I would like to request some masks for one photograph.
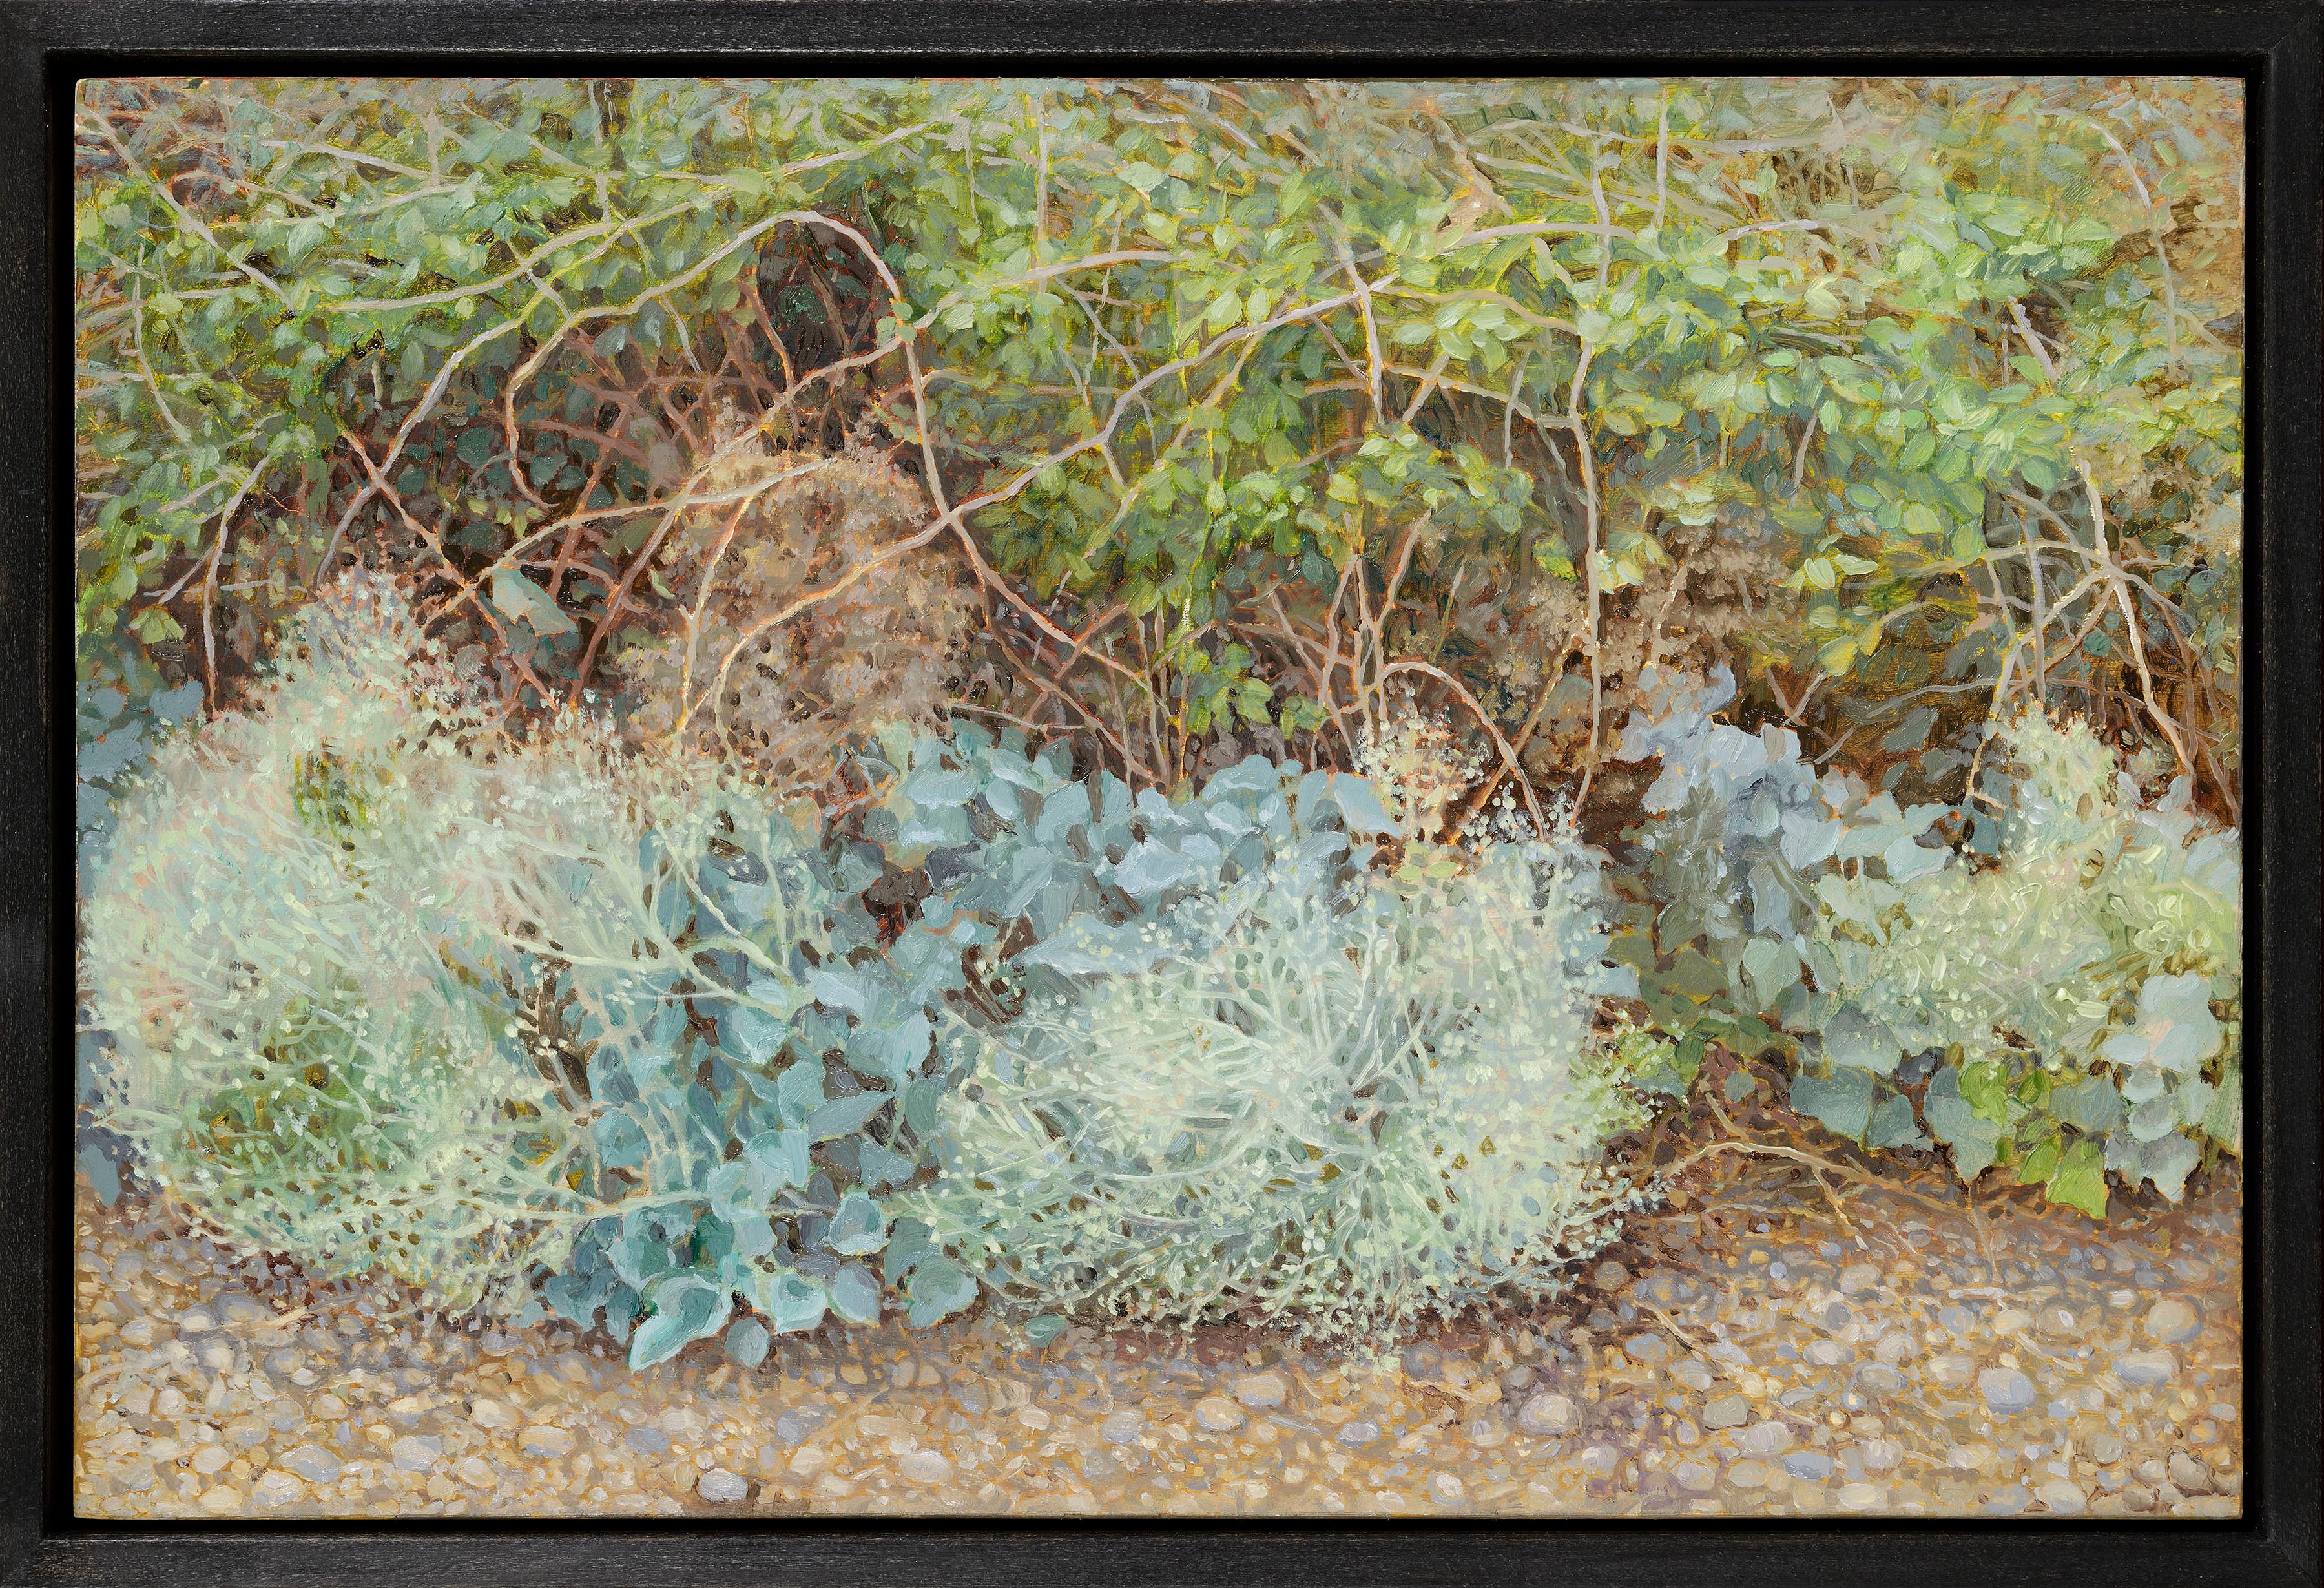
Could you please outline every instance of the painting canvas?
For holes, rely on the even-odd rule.
[[[2241,85],[2206,78],[1244,80],[121,78],[80,82],[73,104],[78,863],[72,1509],[117,1519],[735,1517],[2227,1516],[2243,1494],[2240,751],[2244,157]]]

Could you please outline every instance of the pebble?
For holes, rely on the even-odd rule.
[[[1144,1417],[1135,1409],[1122,1408],[1110,1414],[1100,1423],[1100,1432],[1104,1438],[1116,1445],[1130,1445],[1138,1440],[1144,1428]]]
[[[1853,1376],[1852,1382],[1858,1391],[1874,1400],[1886,1400],[1902,1393],[1907,1385],[1904,1374],[1895,1367],[1885,1362],[1877,1362],[1861,1366]]]
[[[1342,1424],[1334,1437],[1337,1444],[1349,1448],[1360,1448],[1374,1442],[1381,1436],[1381,1429],[1379,1424],[1369,1419],[1356,1418]]]
[[[899,1470],[908,1482],[926,1487],[940,1486],[949,1482],[953,1473],[953,1463],[939,1453],[932,1450],[917,1450],[905,1454],[899,1463]]]
[[[1519,1410],[1517,1421],[1521,1432],[1538,1436],[1564,1435],[1579,1425],[1579,1415],[1574,1401],[1562,1394],[1543,1392],[1527,1399]]]
[[[2178,1371],[2179,1364],[2176,1358],[2166,1351],[2131,1351],[2115,1359],[2114,1372],[2126,1383],[2141,1388],[2153,1388],[2169,1381]]]
[[[1739,1394],[1730,1394],[1710,1402],[1706,1407],[1702,1420],[1705,1426],[1713,1429],[1730,1428],[1743,1426],[1750,1420],[1751,1414],[1748,1403]]]
[[[574,1436],[566,1429],[551,1425],[535,1425],[525,1429],[519,1438],[519,1448],[524,1454],[547,1459],[557,1459],[571,1454],[576,1446]]]
[[[259,1476],[254,1486],[254,1495],[258,1502],[270,1508],[294,1502],[305,1497],[305,1485],[290,1473],[276,1469],[271,1469]]]
[[[2210,1489],[2212,1482],[2212,1473],[2205,1463],[2184,1452],[2175,1452],[2169,1457],[2166,1466],[2169,1481],[2179,1489],[2190,1494],[2203,1493]]]
[[[795,1447],[803,1444],[823,1426],[827,1416],[820,1408],[797,1407],[783,1411],[775,1418],[774,1430],[778,1441],[788,1447]]]
[[[1431,1498],[1439,1505],[1451,1506],[1462,1504],[1465,1498],[1465,1486],[1462,1479],[1451,1473],[1440,1471],[1431,1476],[1428,1486]]]
[[[2144,1329],[2150,1338],[2165,1344],[2180,1344],[2194,1340],[2200,1333],[2200,1319],[2195,1309],[2182,1299],[2169,1297],[2157,1302],[2144,1319]]]
[[[1844,1484],[1838,1492],[1838,1501],[1842,1510],[1859,1512],[1885,1509],[1887,1497],[1881,1488],[1867,1482],[1852,1482]]]
[[[1281,1375],[1271,1371],[1238,1377],[1232,1383],[1231,1389],[1233,1398],[1244,1407],[1254,1410],[1282,1407],[1287,1395],[1287,1384]]]
[[[2088,1498],[2081,1489],[2067,1479],[2056,1478],[2043,1483],[2035,1491],[2035,1497],[2052,1513],[2061,1515],[2078,1515],[2088,1509]]]
[[[1821,1481],[1830,1476],[1834,1468],[1833,1459],[1824,1452],[1810,1450],[1794,1452],[1784,1456],[1782,1463],[1785,1471],[1794,1478],[1812,1481]]]
[[[431,1468],[441,1456],[441,1439],[417,1436],[404,1436],[394,1440],[391,1447],[391,1456],[396,1466],[403,1470],[416,1472]]]
[[[1748,1426],[1738,1437],[1738,1445],[1744,1453],[1754,1455],[1776,1455],[1790,1450],[1795,1442],[1792,1430],[1784,1423],[1771,1419]]]
[[[1882,1279],[1882,1271],[1878,1265],[1866,1260],[1850,1265],[1842,1270],[1839,1278],[1839,1288],[1844,1295],[1855,1295],[1877,1286]]]
[[[1667,1361],[1671,1353],[1671,1344],[1664,1335],[1657,1334],[1644,1334],[1632,1337],[1625,1343],[1624,1351],[1631,1360],[1644,1365],[1658,1365]]]
[[[308,1482],[318,1484],[331,1481],[339,1475],[343,1464],[340,1459],[315,1444],[305,1444],[287,1452],[277,1458],[277,1464]]]
[[[1220,1433],[1231,1432],[1242,1426],[1246,1420],[1246,1413],[1234,1400],[1221,1396],[1211,1395],[1198,1401],[1194,1408],[1195,1419],[1204,1429]]]
[[[2010,1415],[2031,1408],[2035,1398],[2035,1387],[2026,1375],[2014,1369],[1996,1368],[1984,1370],[1978,1374],[1978,1386],[1987,1408],[1997,1415]]]
[[[517,1426],[521,1419],[512,1408],[489,1399],[479,1399],[472,1403],[468,1419],[478,1427],[489,1430],[504,1429]]]
[[[723,1468],[715,1468],[702,1474],[696,1484],[696,1492],[704,1501],[714,1504],[737,1504],[749,1497],[750,1482],[741,1475]]]

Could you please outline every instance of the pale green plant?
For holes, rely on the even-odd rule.
[[[1279,865],[1190,909],[1231,918],[1190,937],[1202,946],[1145,974],[1108,979],[1080,1002],[1055,1001],[1027,1010],[947,1104],[948,1167],[923,1201],[935,1236],[1003,1294],[1022,1305],[1176,1325],[1229,1316],[1290,1324],[1309,1334],[1380,1340],[1496,1295],[1545,1296],[1562,1288],[1565,1266],[1609,1239],[1628,1190],[1601,1167],[1606,1139],[1637,1116],[1591,1036],[1600,946],[1589,868],[1545,845],[1490,846],[1458,874],[1393,881],[1365,875],[1342,897],[1317,874]]]
[[[240,1245],[289,1253],[329,1277],[378,1270],[430,1288],[444,1306],[511,1301],[530,1261],[553,1257],[580,1201],[567,1181],[574,1124],[554,1087],[517,1042],[500,973],[514,880],[558,838],[620,843],[625,824],[586,734],[521,741],[487,721],[386,582],[352,575],[293,623],[255,705],[167,741],[121,804],[116,835],[84,900],[82,969],[88,1003],[112,1039],[100,1114],[134,1144],[143,1177]]]
[[[2206,1144],[2240,1150],[2238,1018],[2241,999],[2240,864],[2235,833],[2207,829],[2191,808],[2184,780],[2151,804],[2085,723],[2027,712],[2002,729],[2004,767],[1984,797],[2001,810],[1999,854],[1989,867],[1939,863],[1902,879],[1838,871],[1817,883],[1825,909],[1813,965],[1820,983],[1847,1004],[1825,1027],[1825,1052],[1838,1063],[1894,1069],[1898,1053],[1942,1049],[1948,1065],[1933,1080],[1923,1113],[1969,1177],[2017,1148],[2020,1179],[2048,1182],[2052,1196],[2098,1213],[2106,1203],[2100,1164],[2133,1185],[2147,1179],[2175,1201]]]

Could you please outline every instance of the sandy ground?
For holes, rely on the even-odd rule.
[[[1987,1205],[1980,1234],[1933,1177],[1903,1190],[1856,1186],[1828,1196],[1794,1164],[1738,1161],[1711,1200],[1641,1215],[1561,1306],[1449,1331],[1384,1361],[1356,1361],[1244,1330],[1098,1334],[1077,1325],[1040,1349],[991,1317],[924,1334],[853,1330],[790,1342],[747,1372],[706,1344],[657,1370],[632,1375],[610,1342],[556,1325],[517,1332],[444,1325],[386,1288],[318,1288],[286,1266],[233,1257],[148,1203],[102,1210],[84,1191],[78,1260],[77,1510],[82,1516],[134,1518],[997,1513],[1214,1515],[1826,1513],[2232,1516],[2243,1480],[2240,1196],[2232,1183],[2097,1228],[2077,1215],[2012,1202]]]

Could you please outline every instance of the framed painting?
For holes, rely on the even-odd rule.
[[[1751,1574],[2317,1582],[2317,13],[2305,5],[1887,9],[1692,9],[1309,5],[9,5],[9,505],[10,979],[27,1019],[9,1060],[7,1559],[29,1582],[733,1581],[1661,1580],[1711,1564]]]

